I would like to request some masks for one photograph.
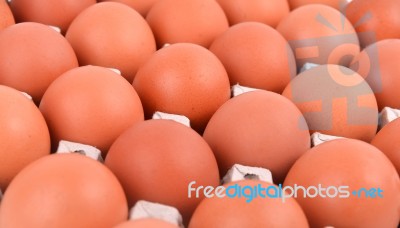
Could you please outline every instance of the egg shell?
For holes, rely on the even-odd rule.
[[[106,68],[95,66],[86,66],[73,69],[65,73],[52,83],[44,95],[39,107],[47,122],[51,133],[53,148],[55,148],[60,140],[66,140],[93,146],[101,150],[104,156],[115,139],[125,130],[135,123],[143,121],[144,117],[143,110],[140,99],[135,91],[130,84],[121,76]]]
[[[365,47],[380,40],[392,38],[400,38],[400,1],[396,0],[382,0],[378,1],[372,0],[354,0],[346,7],[346,15],[349,20],[354,26],[359,35],[361,46]]]
[[[357,34],[351,23],[337,10],[329,6],[318,4],[312,4],[300,7],[294,10],[278,24],[277,30],[287,39],[295,54],[297,65],[300,68],[307,62],[319,64],[338,64],[346,66],[351,62],[352,58],[360,52],[360,48]]]
[[[116,177],[102,164],[94,160],[78,154],[57,154],[46,156],[34,162],[21,171],[12,182],[7,190],[1,203],[0,214],[0,227],[54,227],[63,228],[74,227],[78,228],[93,227],[111,227],[122,222],[127,218],[128,212],[127,202],[122,188]]]
[[[208,121],[217,109],[226,101],[230,98],[230,89],[228,75],[223,65],[214,54],[201,46],[187,43],[182,43],[178,44],[173,44],[158,51],[143,65],[139,69],[133,82],[133,86],[138,93],[142,101],[145,112],[147,118],[150,118],[156,111],[167,112],[165,113],[184,115],[190,119],[191,126],[199,132],[203,131]]]
[[[9,86],[21,91],[26,92],[31,95],[35,103],[39,103],[44,93],[48,87],[58,76],[67,71],[78,66],[77,58],[71,46],[63,36],[46,25],[32,22],[26,22],[10,26],[3,30],[0,34],[0,70],[0,84]]]
[[[197,208],[189,224],[189,228],[207,227],[211,228],[234,227],[308,227],[308,223],[304,213],[299,205],[294,198],[289,198],[283,203],[281,198],[272,198],[268,197],[262,198],[258,196],[248,203],[244,197],[239,198],[237,197],[231,198],[226,196],[221,198],[215,197],[204,199]],[[228,187],[236,184],[242,187],[249,186],[254,187],[256,186],[266,188],[273,185],[266,182],[251,180],[243,180],[245,181],[232,182],[223,186]]]
[[[80,65],[95,65],[119,69],[127,80],[131,82],[139,66],[145,62],[156,49],[155,39],[149,26],[140,14],[128,6],[121,3],[111,2],[102,2],[89,7],[78,15],[71,24],[66,34],[66,38],[71,44],[77,54]]]
[[[329,6],[334,8],[338,10],[343,10],[351,0],[288,0],[289,4],[291,9],[295,9],[305,5],[312,4],[321,4]]]
[[[184,42],[193,43],[208,47],[214,39],[229,27],[228,21],[223,10],[215,0],[163,0],[155,3],[146,16],[146,20],[151,27],[155,35],[157,41],[158,47],[161,47],[167,43],[171,44]]]
[[[138,12],[144,17],[145,17],[150,9],[155,3],[159,1],[160,0],[99,0],[99,2],[108,1],[119,2],[127,5],[134,9]]]
[[[129,205],[133,205],[139,200],[144,200],[163,204],[175,207],[182,213],[184,223],[187,223],[195,208],[202,198],[188,198],[187,185],[194,180],[197,184],[205,186],[209,185],[213,186],[217,186],[219,182],[219,177],[217,164],[211,149],[203,139],[193,130],[181,124],[171,120],[149,120],[134,125],[126,131],[115,141],[110,149],[106,158],[105,163],[116,175],[123,186],[128,199]]]
[[[294,186],[295,184],[308,188],[311,186],[326,188],[333,185],[337,189],[341,186],[349,186],[346,188],[341,187],[340,193],[337,192],[337,197],[327,197],[327,190],[322,193],[325,197],[320,195],[313,198],[309,197],[304,197],[304,191],[299,190],[296,198],[306,214],[311,227],[322,227],[326,226],[341,227],[364,227],[368,228],[383,227],[397,227],[399,221],[400,197],[400,179],[394,167],[389,160],[381,151],[367,143],[358,140],[350,139],[337,139],[314,147],[297,160],[290,170],[284,182],[284,186]],[[355,196],[361,188],[370,189],[375,187],[375,197],[372,195],[368,198],[363,190],[360,194],[361,197]],[[377,188],[382,190],[383,197],[377,197]],[[346,189],[349,193],[348,197],[344,197],[343,193]],[[329,190],[330,194],[333,196],[335,191]],[[316,191],[310,190],[310,195]]]
[[[122,223],[114,227],[115,228],[177,228],[179,227],[175,225],[158,219],[154,219],[148,218],[149,219],[145,219],[133,220]]]
[[[400,141],[398,140],[400,132],[400,119],[397,119],[384,126],[377,134],[371,142],[371,144],[375,146],[383,152],[391,161],[396,168],[397,172],[400,173]]]
[[[209,49],[220,59],[228,73],[231,85],[239,84],[243,86],[258,88],[280,93],[289,82],[296,74],[296,62],[292,51],[284,37],[271,27],[258,22],[244,22],[233,26],[226,31],[214,40]]]
[[[337,65],[320,65],[302,73],[295,77],[286,88],[282,94],[294,102],[304,115],[311,133],[318,132],[325,134],[363,140],[369,143],[376,134],[378,123],[378,108],[376,100],[372,90],[366,81],[357,73],[345,67]]]
[[[50,153],[50,135],[45,120],[40,112],[33,102],[26,97],[20,92],[12,88],[0,85],[0,124],[1,128],[0,135],[0,189],[4,191],[17,173],[30,163]]]
[[[96,0],[59,0],[55,1],[51,0],[11,0],[9,4],[17,22],[36,22],[41,23],[47,25],[57,26],[65,33],[73,19],[82,11],[88,7],[96,3]]]
[[[304,119],[301,113],[293,103],[281,95],[271,92],[260,90],[243,94],[233,98],[220,107],[210,120],[203,135],[204,139],[208,142],[214,153],[218,162],[221,176],[225,174],[234,164],[266,168],[270,170],[276,183],[282,182],[288,170],[300,155],[310,148],[310,137],[308,129]]]
[[[6,1],[0,1],[0,15],[2,15],[0,19],[0,31],[5,28],[11,25],[15,24],[15,22],[14,17]]]
[[[223,9],[229,21],[230,25],[239,24],[237,23],[252,21],[264,23],[272,27],[276,27],[282,18],[289,14],[289,6],[287,0],[254,0],[250,1],[242,0],[217,0],[217,1]]]
[[[385,107],[388,107],[400,109],[400,78],[396,75],[400,75],[400,65],[397,60],[400,52],[400,39],[389,39],[387,40],[383,40],[373,44],[364,49],[353,61],[350,68],[359,73],[368,82],[375,94],[380,111]]]

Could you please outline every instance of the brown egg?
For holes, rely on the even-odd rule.
[[[87,144],[94,146],[101,150],[104,155],[117,137],[125,130],[135,123],[143,120],[144,118],[141,102],[137,94],[130,84],[121,76],[106,68],[93,66],[86,66],[73,69],[63,74],[55,81],[51,85],[46,92],[40,104],[40,108],[49,126],[53,144],[53,148],[58,145],[59,140],[65,140]]]
[[[230,89],[228,76],[221,62],[208,50],[198,45],[192,44],[176,44],[163,48],[154,54],[139,70],[133,82],[133,85],[142,100],[144,109],[147,117],[151,117],[155,111],[160,111],[175,114],[186,115],[191,121],[192,127],[200,132],[203,131],[208,121],[216,110],[226,101],[230,98]]]
[[[334,8],[338,10],[341,10],[348,4],[349,0],[288,0],[291,9],[293,9],[298,8],[305,5],[312,4],[323,4]]]
[[[116,226],[113,228],[177,228],[179,227],[171,223],[163,221],[164,220],[154,219],[149,218],[147,219],[143,219],[133,220],[127,221]]]
[[[286,40],[274,29],[266,25],[256,22],[244,22],[231,27],[220,36],[216,38],[209,49],[220,59],[228,73],[231,85],[238,84],[250,87],[263,89],[279,93],[281,93],[290,80],[296,75],[296,62],[292,51]]]
[[[295,77],[284,91],[283,95],[292,100],[302,112],[307,122],[311,133],[318,132],[325,134],[350,138],[358,139],[369,142],[376,135],[378,120],[378,109],[375,97],[367,82],[358,74],[351,70],[345,67],[336,65],[322,65],[304,72]]]
[[[281,198],[262,197],[258,195],[250,202],[246,202],[246,198],[242,197],[236,197],[232,198],[227,196],[220,198],[216,197],[204,199],[196,209],[189,224],[189,228],[199,228],[203,227],[214,228],[237,227],[295,227],[304,228],[308,227],[308,223],[304,213],[299,205],[294,198],[288,198],[283,203]],[[265,189],[278,186],[273,185],[266,182],[251,180],[243,180],[245,181],[233,182],[223,186],[227,187],[234,186],[248,188],[244,192],[249,195],[251,188],[261,187]]]
[[[102,164],[90,158],[77,154],[57,154],[44,157],[31,164],[21,171],[12,182],[7,190],[1,203],[0,214],[0,227],[28,227],[32,228],[47,227],[68,228],[72,227],[81,228],[91,227],[108,228],[120,223],[127,219],[128,213],[127,202],[122,188],[116,177]]]
[[[150,9],[155,3],[159,1],[160,0],[99,0],[99,2],[105,1],[109,1],[118,2],[125,4],[136,10],[138,12],[143,16],[145,17]]]
[[[131,8],[121,3],[109,2],[102,2],[88,8],[76,17],[67,31],[66,38],[71,44],[77,54],[80,65],[85,65],[89,64],[107,67],[115,68],[121,71],[124,77],[131,82],[139,66],[146,61],[149,57],[156,49],[154,37],[150,28],[141,15]]]
[[[215,0],[164,0],[156,2],[148,13],[146,19],[154,32],[158,46],[161,47],[166,44],[185,42],[193,43],[208,47],[214,39],[228,28],[228,21],[222,9]]]
[[[297,65],[300,68],[307,62],[319,64],[337,64],[347,66],[351,62],[352,58],[360,52],[358,37],[351,23],[337,10],[329,6],[317,4],[310,4],[294,10],[285,18],[278,25],[277,29],[289,42],[295,54]]]
[[[203,197],[195,198],[188,198],[188,184],[194,180],[198,185],[211,186],[217,186],[219,182],[219,177],[217,164],[214,156],[210,148],[200,135],[188,127],[171,120],[149,120],[134,125],[126,131],[115,141],[110,149],[106,158],[105,163],[114,173],[120,181],[128,198],[129,205],[131,206],[135,204],[137,200],[145,200],[160,203],[171,206],[176,207],[183,216],[184,222],[188,221],[192,213]]]
[[[9,86],[21,91],[26,92],[31,95],[36,103],[39,103],[45,91],[52,81],[56,79],[58,76],[67,71],[78,66],[78,62],[75,53],[70,45],[63,36],[49,27],[38,23],[27,22],[17,24],[4,29],[0,34],[0,70],[0,84]]]
[[[19,22],[35,22],[42,23],[48,25],[59,27],[64,34],[67,31],[68,27],[74,18],[82,11],[86,8],[96,3],[96,0],[56,0],[58,1],[50,0],[10,0],[10,6],[12,11],[18,23]]]
[[[353,0],[346,9],[346,15],[349,20],[354,26],[359,35],[361,45],[365,47],[380,40],[392,38],[400,38],[400,1],[396,0],[382,0],[378,1],[372,0]]]
[[[369,46],[362,51],[354,60],[350,67],[364,77],[374,91],[378,104],[380,110],[386,107],[396,108],[400,109],[400,79],[398,76],[400,73],[400,65],[397,60],[400,56],[400,39],[391,39],[387,40],[383,40]]]
[[[0,16],[1,14],[0,21],[0,31],[5,28],[11,25],[15,24],[14,16],[13,15],[6,1],[0,1]]]
[[[398,138],[400,131],[400,119],[396,119],[388,124],[378,132],[374,139],[372,140],[371,144],[375,146],[383,152],[391,161],[396,168],[397,171],[400,175],[400,140],[398,140]]]
[[[276,27],[282,18],[289,14],[289,6],[287,0],[254,0],[250,1],[242,0],[217,0],[217,1],[223,9],[229,21],[230,25],[238,24],[242,22],[253,21],[264,23],[273,27]]]
[[[297,190],[297,200],[306,214],[311,227],[323,227],[327,226],[338,227],[363,227],[367,228],[386,227],[397,227],[400,218],[399,214],[400,204],[400,179],[394,167],[383,153],[374,147],[364,142],[351,139],[339,139],[324,143],[313,148],[306,153],[293,165],[286,178],[284,185],[294,187],[295,185],[304,187],[308,193],[304,198],[304,190]]]
[[[0,124],[1,128],[0,135],[0,189],[4,191],[10,182],[18,172],[31,162],[50,153],[50,138],[48,129],[45,121],[35,104],[20,92],[14,89],[0,85],[0,107],[1,113]]]
[[[310,147],[310,137],[306,123],[302,115],[295,105],[283,96],[275,93],[264,91],[255,91],[246,93],[233,98],[224,104],[213,116],[209,122],[203,136],[212,148],[218,162],[220,170],[220,174],[223,175],[235,164],[267,168],[272,172],[275,183],[279,183],[283,180],[292,164]]]

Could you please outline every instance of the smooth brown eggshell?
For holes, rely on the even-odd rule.
[[[259,197],[255,198],[250,202],[246,202],[245,197],[237,198],[239,197],[231,198],[226,196],[221,198],[216,197],[204,199],[196,209],[189,224],[189,228],[199,228],[203,227],[214,228],[237,227],[295,227],[304,228],[308,227],[308,223],[304,213],[299,205],[294,198],[288,198],[283,203],[281,198],[273,198],[267,197],[263,198]],[[273,184],[265,182],[252,180],[242,180],[244,181],[234,182],[224,185],[226,187],[237,184],[242,187],[249,186],[253,187],[256,186],[267,188]]]
[[[400,175],[400,142],[399,138],[400,132],[400,119],[397,119],[384,126],[377,134],[371,142],[371,144],[375,146],[383,152],[391,161],[396,168],[397,171]]]
[[[272,27],[276,27],[282,18],[289,14],[289,6],[287,0],[254,0],[250,1],[246,0],[217,0],[217,1],[223,9],[229,21],[230,25],[237,24],[243,22],[252,21],[264,23]]]
[[[126,131],[115,141],[110,149],[106,158],[105,163],[115,174],[123,186],[128,199],[129,205],[132,206],[139,200],[146,200],[176,207],[183,216],[184,221],[186,224],[194,210],[203,197],[202,195],[198,198],[188,198],[188,184],[194,180],[198,185],[209,186],[217,186],[219,183],[219,177],[217,164],[211,149],[201,136],[193,130],[186,126],[171,120],[149,120],[134,125]]]
[[[14,16],[13,15],[6,1],[0,1],[0,16],[1,14],[0,21],[0,30],[1,30],[11,25],[15,24]]]
[[[380,111],[385,107],[388,107],[400,109],[400,77],[397,76],[400,74],[400,65],[397,58],[400,56],[400,39],[390,39],[388,40],[383,40],[369,46],[362,51],[354,60],[350,67],[364,77],[374,91],[378,104]]]
[[[303,6],[292,11],[286,18],[282,19],[277,28],[277,29],[288,41],[292,48],[296,58],[298,68],[301,68],[305,63],[309,62],[319,64],[338,64],[346,66],[351,62],[352,58],[360,52],[358,37],[351,23],[337,10],[329,6],[318,4],[312,4]]]
[[[283,95],[293,101],[303,114],[308,124],[311,133],[318,132],[330,135],[359,139],[369,143],[375,135],[377,130],[378,120],[378,108],[376,100],[372,90],[366,81],[357,73],[345,67],[336,65],[321,65],[304,72],[300,74],[290,82],[284,91]]]
[[[223,175],[235,164],[267,168],[271,170],[275,183],[279,183],[283,180],[292,164],[306,151],[310,148],[310,137],[306,123],[301,113],[294,104],[284,97],[276,93],[264,91],[255,91],[246,93],[233,98],[220,107],[210,120],[207,126],[203,136],[212,148],[218,162],[220,170],[220,174]]]
[[[48,25],[59,27],[63,33],[65,33],[73,19],[82,11],[88,7],[96,3],[96,0],[30,0],[12,0],[9,4],[17,22],[36,22]]]
[[[149,26],[141,15],[130,7],[120,3],[112,2],[103,2],[94,5],[88,8],[78,15],[71,24],[66,34],[66,38],[71,44],[77,54],[80,65],[95,65],[119,69],[125,78],[131,82],[139,66],[145,62],[156,49],[156,46],[153,34]]]
[[[158,46],[161,47],[165,44],[169,44],[185,42],[193,43],[208,47],[214,39],[229,27],[228,21],[223,10],[215,0],[162,0],[155,3],[148,13],[146,19],[153,31],[157,41]]]
[[[203,131],[208,121],[217,109],[226,101],[230,98],[230,89],[228,75],[223,65],[216,56],[206,49],[198,45],[185,43],[175,44],[163,48],[155,53],[138,71],[133,82],[134,87],[138,93],[142,101],[146,116],[150,118],[154,112],[159,111],[174,114],[184,115],[190,119],[192,127],[200,132]]]
[[[99,2],[108,1],[119,2],[127,5],[134,9],[138,12],[144,17],[145,17],[150,9],[156,2],[161,1],[159,0],[99,0]]]
[[[349,186],[350,196],[347,198],[341,198],[337,197],[331,198],[318,196],[314,198],[304,198],[302,193],[298,194],[297,200],[306,214],[311,227],[323,227],[327,226],[338,227],[363,227],[367,228],[384,227],[397,227],[400,218],[399,214],[400,204],[400,179],[394,167],[383,153],[374,147],[362,141],[351,139],[337,139],[320,145],[311,149],[306,153],[293,165],[286,178],[284,186],[294,186],[294,184],[305,187],[322,185],[322,187],[335,186]],[[352,190],[378,188],[383,190],[383,197],[366,198],[364,192],[360,198],[352,194]]]
[[[178,226],[174,225],[174,224],[157,219],[151,218],[143,218],[145,219],[140,219],[127,221],[116,226],[113,228],[178,228]]]
[[[68,228],[72,227],[81,228],[94,227],[103,228],[108,228],[118,224],[126,220],[128,213],[127,202],[122,188],[116,177],[103,165],[97,161],[79,154],[57,154],[44,157],[40,159],[23,169],[12,182],[7,190],[1,203],[0,214],[0,227],[27,227],[34,228],[47,227]]]
[[[94,66],[86,66],[73,69],[63,74],[57,80],[53,82],[44,95],[39,107],[45,118],[48,124],[52,139],[54,149],[58,144],[59,140],[66,140],[90,145],[98,148],[105,155],[110,146],[119,135],[133,124],[138,122],[143,121],[144,117],[140,99],[135,91],[130,84],[121,76],[106,68]]]
[[[354,26],[359,35],[361,46],[365,47],[380,40],[392,38],[400,38],[400,1],[396,0],[382,0],[378,1],[374,0],[354,0],[346,7],[346,15],[349,20]]]
[[[1,128],[0,135],[0,188],[3,192],[10,182],[18,172],[30,163],[50,153],[50,138],[48,129],[45,121],[42,115],[34,103],[20,92],[14,89],[1,85],[0,88],[0,124]]]
[[[321,4],[329,6],[334,8],[338,10],[342,10],[348,3],[350,1],[346,0],[288,0],[291,9],[293,9],[298,8],[305,5],[312,4]]]
[[[231,85],[239,84],[244,86],[263,89],[279,93],[281,93],[285,87],[296,74],[296,62],[292,51],[285,38],[272,28],[266,25],[256,22],[243,22],[232,27],[215,39],[209,49],[220,59],[228,73]]]
[[[26,22],[10,26],[3,30],[0,34],[0,84],[9,86],[21,91],[26,92],[31,95],[36,103],[39,103],[46,89],[58,76],[67,71],[78,66],[77,58],[71,46],[63,36],[46,25],[30,22]]]

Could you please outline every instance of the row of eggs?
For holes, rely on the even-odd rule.
[[[376,135],[378,111],[387,106],[400,109],[396,74],[400,71],[394,57],[400,48],[399,38],[395,17],[399,4],[395,1],[382,1],[378,7],[376,1],[353,1],[347,9],[346,18],[335,9],[321,5],[308,5],[289,12],[287,1],[269,1],[284,5],[280,10],[274,9],[276,18],[255,22],[242,22],[255,19],[241,18],[230,1],[158,1],[147,13],[145,8],[139,13],[124,5],[116,3],[87,3],[66,22],[49,22],[31,18],[46,17],[46,11],[59,16],[69,10],[33,10],[36,14],[29,18],[29,2],[14,0],[9,3],[17,21],[33,21],[59,26],[61,34],[43,24],[27,22],[7,26],[0,33],[0,82],[1,86],[2,142],[1,189],[5,190],[16,174],[30,162],[44,156],[20,173],[7,191],[0,211],[2,226],[13,227],[28,221],[28,225],[62,227],[61,222],[66,226],[87,227],[109,227],[127,219],[127,208],[141,198],[178,207],[187,223],[201,199],[186,199],[187,184],[195,179],[199,184],[217,186],[220,178],[234,163],[270,168],[277,183],[291,184],[301,182],[305,185],[325,182],[331,184],[342,181],[359,186],[379,186],[385,189],[385,199],[380,201],[348,201],[331,206],[331,202],[298,201],[303,210],[293,209],[293,219],[258,216],[267,210],[264,202],[243,206],[243,210],[234,211],[243,201],[204,201],[193,217],[192,227],[228,226],[218,219],[250,222],[252,212],[257,219],[255,225],[262,226],[273,221],[282,226],[292,224],[307,226],[306,216],[311,226],[396,226],[399,220],[399,179],[393,165],[398,166],[395,134],[400,130],[395,120]],[[62,139],[93,145],[101,150],[106,159],[106,167],[78,156],[48,155]],[[371,142],[383,151],[393,164],[375,148],[360,141],[333,142],[310,150],[310,130]],[[188,116],[193,130],[171,121],[146,121],[156,110]],[[231,99],[230,85],[238,84],[266,90],[241,95]],[[367,12],[372,11],[372,19],[361,26],[354,25]],[[306,61],[322,65],[297,74]],[[85,200],[64,209],[77,195]],[[33,102],[9,86],[32,95]],[[44,203],[49,195],[57,193],[56,201]],[[77,216],[82,212],[95,210],[98,214]],[[377,12],[382,6],[396,13]],[[51,210],[39,210],[36,201],[44,208],[58,207]],[[299,208],[294,200],[285,207]],[[122,76],[104,67],[117,68]],[[329,214],[319,208],[332,206]],[[326,151],[322,158],[316,151]],[[64,210],[77,212],[57,214]],[[364,210],[352,210],[360,205]],[[350,214],[351,219],[341,219]],[[243,217],[236,214],[244,211]]]

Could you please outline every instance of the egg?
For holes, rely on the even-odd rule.
[[[90,227],[107,228],[118,224],[126,220],[128,213],[127,202],[122,188],[116,177],[102,164],[90,158],[77,154],[56,154],[43,157],[22,170],[11,183],[4,196],[1,203],[0,214],[0,227],[29,227],[33,228],[46,227],[68,228],[73,227],[79,228]]]
[[[362,51],[354,60],[350,67],[364,77],[374,91],[380,111],[385,107],[400,108],[400,93],[399,89],[400,85],[400,78],[396,76],[400,73],[400,66],[396,60],[399,55],[400,49],[400,39],[390,39],[386,40],[383,40],[369,46]]]
[[[287,39],[295,54],[297,65],[300,69],[307,62],[319,64],[337,64],[347,66],[352,60],[352,58],[360,52],[360,48],[357,34],[351,23],[337,10],[329,6],[318,4],[311,4],[293,10],[286,18],[282,19],[276,29]]]
[[[64,140],[86,144],[96,147],[105,155],[110,146],[119,135],[133,124],[142,121],[144,118],[141,102],[137,94],[130,84],[122,77],[109,69],[96,66],[85,66],[70,70],[62,75],[52,83],[44,95],[39,107],[47,122],[51,133],[53,148],[55,148],[60,140]]]
[[[397,227],[399,221],[400,195],[400,179],[394,167],[382,152],[374,147],[362,141],[351,139],[337,139],[314,147],[297,160],[289,172],[284,183],[285,186],[303,186],[309,194],[304,198],[304,190],[298,190],[297,195],[297,201],[303,209],[307,217],[311,227],[323,227],[327,226],[338,227]]]
[[[226,196],[221,198],[215,197],[204,199],[196,209],[190,222],[189,228],[194,228],[207,227],[212,228],[235,227],[295,227],[304,228],[309,227],[304,213],[299,205],[294,198],[287,198],[285,202],[282,202],[281,198],[262,197],[258,195],[250,202],[246,202],[246,198],[242,197],[230,197]],[[271,187],[278,187],[269,183],[255,180],[245,180],[234,182],[224,185],[225,188],[238,186],[251,191],[242,191],[250,196],[252,188],[262,188],[267,189]]]
[[[209,49],[220,59],[228,73],[231,85],[239,84],[244,86],[263,89],[279,93],[281,93],[285,87],[296,74],[296,64],[293,52],[285,39],[274,29],[268,26],[258,22],[244,22],[233,26],[226,31],[214,40]]]
[[[383,152],[391,161],[395,167],[398,173],[400,174],[400,142],[398,139],[398,135],[400,131],[400,119],[397,119],[384,126],[377,134],[371,142],[371,144],[375,146]]]
[[[112,2],[103,2],[94,5],[81,12],[72,22],[66,34],[66,38],[71,44],[77,55],[80,65],[95,65],[119,69],[125,78],[131,82],[139,66],[145,62],[156,49],[155,39],[150,28],[142,16],[130,7],[120,3]]]
[[[295,9],[305,5],[312,4],[321,4],[329,6],[334,8],[338,10],[341,10],[345,8],[345,6],[352,0],[288,0],[289,4],[291,9]]]
[[[55,2],[51,0],[11,0],[9,4],[17,22],[35,22],[42,23],[48,25],[59,27],[64,34],[68,27],[74,18],[82,11],[86,8],[96,3],[96,0],[58,0]]]
[[[357,73],[345,67],[337,65],[322,65],[304,72],[300,74],[291,81],[282,94],[294,102],[304,115],[311,133],[318,132],[330,135],[358,139],[368,142],[370,142],[375,135],[377,130],[378,120],[378,108],[375,96],[372,90],[366,81]]]
[[[145,17],[150,9],[155,3],[159,1],[160,0],[99,0],[99,2],[108,1],[119,2],[127,5],[134,9],[138,12],[143,16]]]
[[[223,175],[235,164],[267,168],[272,172],[275,183],[279,183],[283,180],[292,164],[306,151],[310,148],[310,137],[306,123],[301,113],[294,104],[284,97],[276,93],[264,91],[255,91],[243,94],[233,98],[222,105],[212,117],[205,130],[203,137],[208,142],[216,157],[220,170],[220,174]]]
[[[280,21],[284,17],[289,14],[289,6],[287,0],[271,0],[267,1],[263,0],[255,0],[251,1],[241,0],[217,0],[217,1],[223,9],[229,21],[230,25],[238,24],[242,22],[253,21],[264,23],[273,27],[277,26]]]
[[[6,1],[0,1],[0,15],[2,15],[0,19],[0,31],[5,28],[11,25],[15,24],[15,22],[14,17]]]
[[[194,180],[198,185],[209,186],[217,186],[219,182],[219,177],[217,164],[212,151],[203,138],[190,128],[177,122],[170,120],[149,120],[134,125],[118,137],[111,147],[105,161],[105,165],[111,169],[120,181],[125,191],[130,206],[134,205],[138,200],[144,200],[163,204],[176,207],[182,215],[183,219],[186,223],[203,196],[199,196],[199,198],[188,198],[188,184]]]
[[[396,0],[382,0],[378,1],[372,0],[354,0],[346,7],[346,15],[349,20],[354,26],[359,35],[360,41],[362,46],[365,47],[380,40],[392,38],[400,38],[400,1]]]
[[[114,227],[115,228],[178,228],[178,226],[174,225],[174,224],[157,219],[151,218],[146,218],[148,219],[143,219],[131,220],[120,224]]]
[[[230,88],[228,75],[223,65],[213,53],[206,49],[198,45],[185,43],[171,45],[163,48],[155,53],[138,71],[133,82],[134,87],[138,93],[142,101],[146,116],[149,118],[157,111],[174,114],[184,115],[190,119],[192,127],[200,132],[203,131],[208,121],[216,110],[226,101],[230,98]]]
[[[208,47],[214,39],[228,28],[229,24],[223,10],[215,0],[163,0],[155,3],[146,16],[146,20],[153,30],[158,46],[161,47],[165,44],[169,44],[185,42],[198,44],[203,46]]]
[[[63,36],[49,27],[42,24],[30,22],[26,22],[10,26],[3,30],[0,34],[0,70],[0,84],[9,86],[21,91],[26,92],[31,95],[36,103],[39,103],[45,91],[48,87],[58,76],[67,71],[78,66],[77,58],[71,46]]]
[[[0,108],[1,112],[0,117],[0,124],[1,128],[0,135],[0,189],[4,191],[10,182],[18,172],[30,163],[50,153],[50,138],[48,129],[45,121],[42,115],[34,103],[20,92],[12,88],[6,86],[0,85]]]

